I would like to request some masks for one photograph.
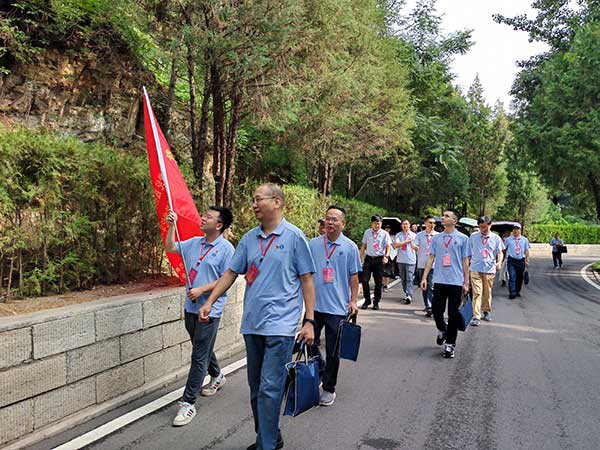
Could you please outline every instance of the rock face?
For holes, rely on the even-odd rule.
[[[125,55],[114,54],[109,58],[103,58],[93,54],[79,54],[74,57],[54,49],[46,51],[34,64],[14,66],[9,75],[0,75],[0,120],[5,123],[17,123],[32,128],[42,127],[54,131],[74,136],[85,142],[101,142],[123,147],[137,146],[143,143],[143,115],[141,99],[142,86],[146,85],[151,93],[156,114],[161,120],[161,105],[165,94],[152,89],[156,84],[152,75]],[[176,122],[172,140],[178,141]]]

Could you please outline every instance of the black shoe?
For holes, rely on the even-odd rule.
[[[379,310],[379,308],[378,304],[373,304],[372,309],[375,310]]]
[[[446,340],[446,332],[439,332],[436,338],[436,341],[437,345],[443,345]]]
[[[426,311],[426,312],[425,316],[428,317],[432,317],[433,313],[431,308],[428,308]]]
[[[282,438],[281,434],[279,434],[275,449],[278,450],[283,448],[284,446],[284,442]],[[255,443],[251,445],[245,450],[256,450],[257,448],[257,444]]]
[[[361,307],[362,310],[366,310],[370,305],[370,301],[369,303],[365,302]]]
[[[454,358],[455,356],[455,345],[451,344],[446,344],[443,353],[442,351],[442,356],[445,358]]]
[[[516,297],[516,295],[510,294],[509,297],[509,299],[514,300]]]
[[[404,303],[407,305],[411,304],[412,300],[410,296],[409,296],[405,298]]]
[[[517,292],[516,297],[520,298],[522,296],[520,295],[522,294],[518,293]]]
[[[506,286],[506,281],[502,280],[501,282],[501,286],[504,287]]]

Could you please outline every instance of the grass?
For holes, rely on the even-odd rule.
[[[593,264],[592,269],[596,271],[599,271],[600,273],[600,261],[597,261],[597,262]]]

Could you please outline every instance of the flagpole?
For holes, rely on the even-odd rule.
[[[160,142],[154,114],[152,109],[147,91],[145,87],[143,87],[143,91],[145,100],[149,115],[151,126],[156,148],[161,175],[164,183],[170,210],[174,211],[166,170],[163,153]],[[187,266],[186,264],[184,255],[180,254],[184,267],[185,274],[186,288],[191,288],[189,282]],[[176,241],[180,244],[180,238],[176,221],[174,224]]]

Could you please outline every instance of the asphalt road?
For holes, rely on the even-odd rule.
[[[411,306],[400,305],[400,291],[397,287],[385,295],[379,311],[361,311],[359,322],[364,328],[359,362],[342,361],[336,400],[334,406],[316,408],[296,418],[285,417],[281,420],[286,449],[342,450],[401,449],[411,450],[428,449],[515,449],[598,450],[600,444],[600,291],[587,284],[578,272],[591,258],[566,258],[566,268],[554,270],[549,258],[535,260],[530,270],[532,282],[523,290],[521,299],[509,300],[506,289],[497,286],[494,292],[493,321],[459,334],[455,360],[441,358],[441,348],[435,345],[436,331],[432,320],[424,317],[419,293]],[[229,376],[226,386],[214,397],[197,401],[198,416],[184,428],[172,428],[171,423],[177,408],[175,403],[130,425],[92,445],[89,449],[243,450],[255,440],[245,373],[243,369]],[[35,449],[50,448],[85,429],[80,427],[72,432],[38,445]]]

